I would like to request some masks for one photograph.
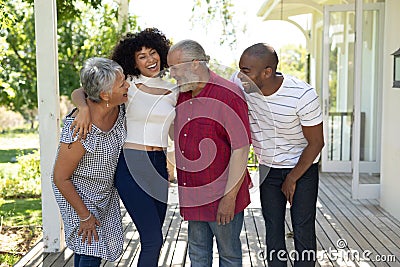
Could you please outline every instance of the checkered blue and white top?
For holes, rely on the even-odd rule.
[[[64,224],[65,237],[67,246],[77,254],[81,254],[99,257],[112,261],[116,260],[122,253],[123,241],[123,235],[119,201],[119,196],[114,185],[114,175],[120,151],[126,137],[125,116],[125,107],[121,106],[118,118],[112,129],[105,133],[94,125],[85,140],[80,140],[86,152],[71,177],[71,180],[83,201],[91,213],[99,220],[101,225],[96,228],[99,238],[98,242],[93,241],[89,246],[87,242],[83,243],[78,235],[80,220],[77,214],[71,205],[67,202],[53,182],[53,177],[51,177],[54,194],[59,207]],[[69,128],[74,119],[70,114],[65,119],[60,138],[60,143],[72,143],[78,139],[72,137],[73,131]]]

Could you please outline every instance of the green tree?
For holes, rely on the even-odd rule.
[[[0,0],[0,30],[10,27],[12,24],[13,20],[9,11],[5,3],[5,0]]]
[[[65,0],[57,1],[59,69],[60,94],[69,96],[71,91],[79,86],[79,79],[78,74],[80,66],[85,59],[92,56],[107,56],[123,31],[128,28],[132,31],[138,28],[135,17],[128,17],[128,26],[118,28],[118,4],[112,1],[90,0]],[[0,0],[0,22],[1,26],[0,33],[0,59],[2,63],[0,67],[0,105],[5,105],[22,114],[24,118],[33,122],[36,115],[37,105],[36,55],[34,23],[33,0]],[[221,21],[222,36],[220,42],[228,42],[233,46],[236,40],[235,29],[233,22],[233,0],[193,0],[193,13],[199,15],[197,19],[205,22],[216,19]],[[121,32],[117,31],[122,28]]]
[[[284,46],[280,49],[279,55],[279,64],[278,69],[284,73],[292,75],[307,82],[308,73],[307,58],[308,54],[307,49],[302,46],[297,46],[293,44],[288,45]]]
[[[96,9],[100,8],[102,4],[102,0],[65,0],[61,1],[56,1],[57,9],[57,13],[58,21],[72,20],[81,16],[82,16],[85,11],[85,10],[80,9],[81,3],[83,3],[87,6],[89,6],[95,9]],[[26,2],[32,5],[33,5],[34,1],[35,0],[23,0]],[[4,1],[5,0],[0,0],[0,1]]]
[[[0,102],[13,110],[21,113],[25,119],[33,119],[35,115],[35,111],[37,106],[36,83],[36,75],[35,36],[33,10],[32,5],[22,2],[6,2],[7,11],[11,14],[14,22],[12,27],[8,27],[1,30],[1,47],[3,52],[1,55],[0,84]]]
[[[0,36],[0,47],[2,52],[0,59],[2,63],[0,69],[0,104],[5,105],[22,114],[24,118],[32,122],[32,127],[36,115],[37,105],[36,58],[33,4],[20,0],[3,2],[14,19],[13,27],[2,28]],[[73,9],[79,9],[81,15],[70,19],[70,15],[62,15],[58,22],[58,38],[60,94],[69,96],[72,90],[79,87],[79,70],[83,61],[88,57],[97,56],[107,57],[121,34],[118,30],[117,19],[118,5],[114,3],[94,7],[86,5],[84,1],[74,1]],[[131,29],[136,29],[136,17],[129,17],[128,22]]]
[[[59,23],[58,30],[59,39],[58,44],[59,54],[60,90],[60,94],[70,96],[71,91],[79,86],[79,70],[84,60],[90,57],[96,56],[109,57],[113,47],[123,32],[118,32],[118,28],[117,15],[118,5],[105,4],[96,10],[86,6],[81,2],[81,10],[85,10],[80,17],[78,17],[73,20],[67,20]],[[129,17],[128,20],[129,28],[136,29],[136,17]]]
[[[207,27],[211,22],[215,21],[219,21],[221,29],[221,35],[220,44],[223,44],[227,42],[230,47],[234,47],[236,44],[236,26],[234,22],[234,15],[235,13],[233,9],[234,5],[232,0],[194,0],[194,5],[192,9],[192,26],[199,23],[205,27]]]

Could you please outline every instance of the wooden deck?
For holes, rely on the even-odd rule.
[[[318,259],[317,266],[400,266],[400,223],[380,207],[378,200],[354,200],[350,198],[351,180],[348,174],[321,173],[319,196],[317,206],[317,222],[316,227],[317,233]],[[190,266],[187,247],[187,222],[181,219],[176,201],[176,187],[171,187],[171,196],[163,231],[165,238],[159,261],[159,266]],[[252,191],[252,203],[245,211],[245,219],[241,236],[243,252],[243,266],[268,266],[262,258],[265,241],[265,229],[258,198],[258,192],[255,187]],[[43,245],[40,241],[36,246],[19,261],[15,266],[52,266],[56,267],[65,266],[73,266],[73,253],[68,248],[59,253],[43,253]],[[129,216],[123,209],[124,216],[123,221],[125,232],[124,253],[117,262],[103,262],[102,266],[136,266],[140,249],[139,236]],[[287,243],[288,251],[293,251],[293,240],[290,236],[291,225],[289,216],[286,216]],[[218,266],[218,256],[215,249],[213,266]],[[376,178],[366,177],[367,182]],[[294,258],[295,254],[290,252],[290,256]]]

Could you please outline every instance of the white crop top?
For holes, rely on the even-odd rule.
[[[126,117],[127,133],[126,142],[151,146],[166,147],[168,146],[168,134],[171,124],[175,117],[175,107],[177,100],[178,90],[172,90],[177,87],[175,85],[160,78],[149,78],[142,75],[138,77],[128,77],[127,80],[130,84],[128,92],[128,100],[126,112]],[[135,84],[141,83],[149,87],[166,89],[172,92],[170,94],[162,95],[156,95],[145,92],[138,89]]]

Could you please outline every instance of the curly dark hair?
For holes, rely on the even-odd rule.
[[[171,41],[165,37],[163,33],[156,28],[147,28],[142,31],[135,33],[128,33],[123,37],[119,41],[114,48],[110,58],[120,64],[122,67],[125,75],[132,75],[136,76],[140,75],[140,71],[135,67],[135,52],[141,51],[142,47],[150,48],[155,49],[160,56],[161,61],[160,64],[160,71],[168,67],[167,62],[167,54],[169,49],[171,45]]]

